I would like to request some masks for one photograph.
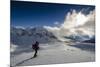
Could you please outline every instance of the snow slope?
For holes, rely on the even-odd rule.
[[[20,54],[16,55],[12,55],[11,58],[11,66],[15,67],[16,66],[24,66],[39,65],[50,64],[54,64],[69,63],[84,62],[91,62],[95,61],[95,52],[93,51],[83,50],[79,48],[68,45],[73,43],[56,42],[54,43],[55,42],[47,44],[42,44],[40,45],[41,49],[39,50],[38,55],[36,58],[31,59],[29,59],[33,56],[34,52],[24,52]]]

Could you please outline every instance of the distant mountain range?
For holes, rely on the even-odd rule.
[[[11,34],[10,32],[11,38],[11,43],[19,45],[26,45],[24,46],[29,45],[30,45],[34,42],[37,41],[41,43],[45,43],[58,41],[57,37],[53,35],[53,33],[48,31],[42,27],[38,27],[28,28],[21,28],[11,27]]]
[[[38,41],[40,43],[46,43],[60,41],[58,39],[53,33],[42,27],[35,27],[31,28],[33,27],[29,28],[25,28],[11,27],[11,32],[10,30],[11,34],[10,32],[11,38],[12,39],[10,39],[12,44],[18,45],[22,46],[21,45],[25,46],[30,45],[32,45],[32,43],[35,43],[33,42]],[[90,37],[86,35],[82,36],[84,35],[71,35],[69,36],[64,36],[63,38],[69,39],[75,42],[84,42],[91,43],[89,42],[94,43],[95,43],[95,36],[94,36],[90,38]]]
[[[75,42],[84,42],[91,43],[95,43],[95,36],[90,37],[87,35],[71,35],[69,36],[64,36],[64,38],[70,39]]]
[[[95,37],[92,37],[91,39],[83,41],[83,42],[90,43],[95,43]]]

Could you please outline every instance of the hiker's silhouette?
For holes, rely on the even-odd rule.
[[[36,57],[37,56],[37,52],[39,48],[39,42],[37,40],[35,44],[32,44],[32,49],[35,50],[34,56],[32,57]]]

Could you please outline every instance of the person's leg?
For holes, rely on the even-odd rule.
[[[37,50],[35,50],[34,57],[38,56],[37,55]]]

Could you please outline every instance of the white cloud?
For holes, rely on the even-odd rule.
[[[44,28],[46,28],[48,30],[53,32],[57,37],[66,36],[73,35],[71,34],[80,35],[78,34],[84,35],[93,36],[95,32],[95,10],[89,12],[89,14],[87,14],[87,15],[82,12],[83,11],[77,12],[76,10],[72,10],[72,12],[68,12],[65,18],[64,24],[63,22],[59,27],[55,26],[56,27],[44,26]],[[57,22],[56,24],[58,24]]]
[[[50,31],[54,31],[52,30],[56,31],[54,30],[59,30],[61,29],[57,27],[45,26],[43,27]]]
[[[56,21],[54,24],[57,25],[60,23]]]
[[[15,26],[15,28],[19,28],[24,29],[26,28],[22,26]]]
[[[44,26],[44,28],[53,33],[53,35],[54,33],[56,37],[57,35],[57,38],[60,34],[60,28],[58,27],[54,27],[48,26]]]

